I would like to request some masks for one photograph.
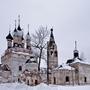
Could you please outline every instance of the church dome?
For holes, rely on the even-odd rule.
[[[21,25],[18,25],[17,30],[21,31],[22,30],[20,26]]]
[[[18,33],[16,28],[15,27],[13,34],[13,36],[18,36]]]
[[[10,39],[13,40],[13,38],[10,32],[9,33],[6,37],[6,39]]]
[[[31,38],[29,32],[28,32],[26,36],[26,40],[31,40]]]

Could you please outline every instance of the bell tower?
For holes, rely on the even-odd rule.
[[[55,42],[53,32],[53,28],[51,28],[50,40],[47,42],[47,62],[48,60],[47,64],[49,69],[52,69],[58,66],[58,55],[57,46]]]

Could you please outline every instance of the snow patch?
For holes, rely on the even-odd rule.
[[[80,90],[90,90],[90,85],[80,86],[67,86],[53,85],[47,85],[43,83],[40,84],[36,86],[28,86],[24,84],[14,83],[8,83],[4,84],[0,84],[0,90],[77,90],[75,89]]]

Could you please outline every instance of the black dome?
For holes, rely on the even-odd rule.
[[[7,37],[5,38],[8,39],[14,40],[13,39],[13,38],[11,34],[9,33]]]
[[[21,31],[22,30],[20,26],[19,24],[17,30]]]
[[[17,32],[17,29],[15,27],[14,32]]]

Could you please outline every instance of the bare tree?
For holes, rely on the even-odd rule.
[[[35,49],[35,55],[37,59],[38,57],[38,71],[40,71],[41,58],[42,59],[46,59],[45,56],[45,50],[47,47],[46,48],[47,44],[47,38],[49,35],[49,30],[48,32],[47,27],[40,26],[38,30],[35,31],[35,34],[32,34],[32,45]]]

